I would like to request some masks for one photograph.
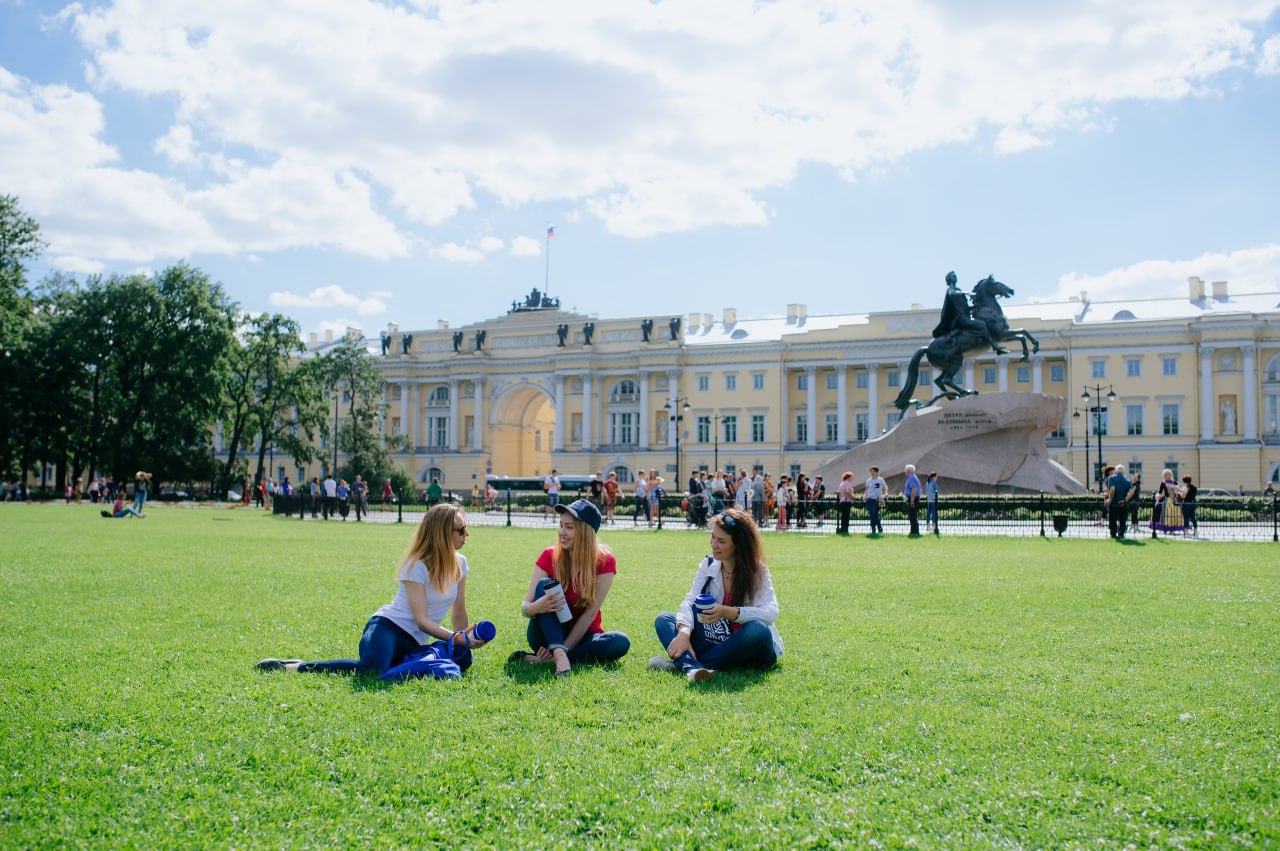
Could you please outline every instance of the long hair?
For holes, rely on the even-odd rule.
[[[454,528],[459,519],[465,519],[465,514],[458,505],[441,503],[430,508],[417,527],[413,540],[403,557],[397,573],[398,580],[403,579],[406,569],[415,561],[421,560],[426,566],[432,587],[442,593],[462,578],[462,572],[456,549],[453,543]]]
[[[763,561],[765,556],[761,538],[750,513],[737,508],[729,508],[711,519],[711,524],[725,532],[731,538],[734,548],[733,564],[729,566],[732,579],[731,604],[739,607],[755,597],[763,581],[764,566]]]
[[[553,551],[554,578],[564,586],[577,588],[580,606],[591,607],[596,601],[596,572],[599,561],[612,551],[598,542],[597,534],[589,523],[574,518],[575,528],[573,539],[568,550],[561,545],[558,535]]]

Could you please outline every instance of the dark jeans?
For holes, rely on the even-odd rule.
[[[762,622],[753,620],[747,622],[720,644],[712,644],[706,640],[704,625],[696,621],[690,637],[694,656],[687,653],[674,661],[683,669],[698,667],[721,669],[743,668],[764,670],[773,667],[778,660],[773,647],[771,630]],[[678,634],[678,625],[675,612],[664,612],[655,619],[655,630],[664,650]]]
[[[635,508],[633,512],[633,521],[637,523],[642,512],[647,522],[650,520],[648,496],[637,496],[636,501]]]
[[[587,633],[574,648],[565,650],[572,664],[591,664],[615,661],[626,655],[630,647],[630,639],[622,632],[603,632],[597,634]],[[553,612],[530,616],[527,628],[527,639],[530,647],[536,650],[542,647],[550,649],[564,648],[564,626]],[[553,580],[543,579],[537,583],[533,600],[544,597],[546,587]]]
[[[1190,530],[1198,532],[1198,522],[1196,516],[1196,502],[1184,502],[1182,505],[1182,512],[1184,520],[1184,528]]]
[[[345,659],[316,662],[305,662],[298,667],[299,672],[348,673],[361,672],[379,675],[403,661],[406,656],[422,649],[415,638],[389,619],[375,615],[367,623],[359,645],[360,660]],[[470,649],[460,644],[453,647],[453,658],[462,670],[466,670],[472,665],[472,655]]]
[[[926,503],[926,527],[931,527],[936,533],[938,530],[938,505],[936,501]]]
[[[910,528],[909,534],[918,536],[920,532],[918,517],[919,511],[918,499],[912,499],[908,498],[906,506]]]
[[[837,502],[838,516],[837,534],[844,535],[849,535],[850,518],[852,502]]]
[[[326,521],[336,512],[336,497],[325,496],[322,503],[323,509],[323,517]]]
[[[1108,509],[1108,520],[1110,537],[1115,538],[1125,538],[1126,526],[1128,514],[1128,508],[1126,504],[1122,502],[1113,502]]]
[[[765,520],[765,498],[762,494],[757,496],[753,495],[752,514],[757,527],[762,527]]]
[[[884,531],[880,516],[880,504],[878,500],[867,500],[866,502],[870,524],[870,530],[872,534],[881,533]]]

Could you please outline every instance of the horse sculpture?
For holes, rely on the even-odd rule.
[[[895,401],[895,406],[904,412],[908,406],[925,407],[943,398],[953,399],[969,395],[977,395],[977,391],[960,386],[955,380],[962,368],[966,352],[987,347],[987,341],[976,332],[965,330],[957,330],[943,336],[934,338],[928,346],[920,347],[914,354],[910,362],[902,389]],[[1023,352],[1021,360],[1027,361],[1031,352],[1038,352],[1039,346],[1038,340],[1024,329],[1010,329],[997,299],[1013,296],[1015,290],[989,276],[976,284],[973,290],[972,305],[973,318],[985,324],[995,342],[1014,341],[1021,343]],[[934,383],[941,392],[924,404],[911,398],[917,386],[920,361],[925,357],[940,372]]]

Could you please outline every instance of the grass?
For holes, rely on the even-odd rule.
[[[247,511],[156,508],[145,521],[103,521],[91,507],[2,505],[0,509],[0,660],[0,846],[115,845],[602,847],[1004,846],[1067,847],[1274,845],[1280,842],[1280,600],[1276,545],[1048,540],[770,537],[766,542],[783,613],[779,625],[788,649],[779,669],[764,675],[724,675],[703,688],[644,667],[658,648],[651,619],[677,603],[707,545],[702,533],[605,533],[621,565],[604,624],[632,636],[632,653],[616,667],[580,670],[563,682],[540,670],[508,670],[504,656],[524,641],[518,607],[535,555],[552,540],[550,531],[476,528],[470,544],[470,614],[495,620],[500,633],[462,682],[417,681],[390,687],[361,678],[255,673],[251,663],[267,655],[325,658],[353,655],[364,621],[392,596],[394,564],[411,527],[307,523]]]

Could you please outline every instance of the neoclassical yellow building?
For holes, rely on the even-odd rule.
[[[776,473],[804,471],[894,426],[900,414],[892,405],[913,352],[930,339],[940,304],[884,313],[813,316],[799,303],[777,318],[739,318],[734,310],[605,319],[568,312],[535,291],[500,317],[462,326],[404,331],[393,325],[369,342],[388,380],[387,430],[407,436],[413,450],[396,458],[423,488],[435,475],[451,491],[469,491],[489,475],[525,476],[616,471],[625,482],[638,470],[658,469],[667,480],[696,468],[733,470],[758,466]],[[1041,351],[1023,363],[1019,352],[967,360],[962,384],[982,392],[1042,392],[1066,397],[1068,414],[1048,443],[1055,458],[1086,482],[1098,460],[1099,422],[1103,460],[1139,469],[1153,485],[1163,467],[1192,476],[1202,487],[1259,490],[1280,471],[1280,293],[1230,295],[1227,283],[1193,279],[1160,297],[1119,302],[1091,301],[1086,293],[1063,303],[1004,304],[1010,326],[1025,328],[1041,341]]]

